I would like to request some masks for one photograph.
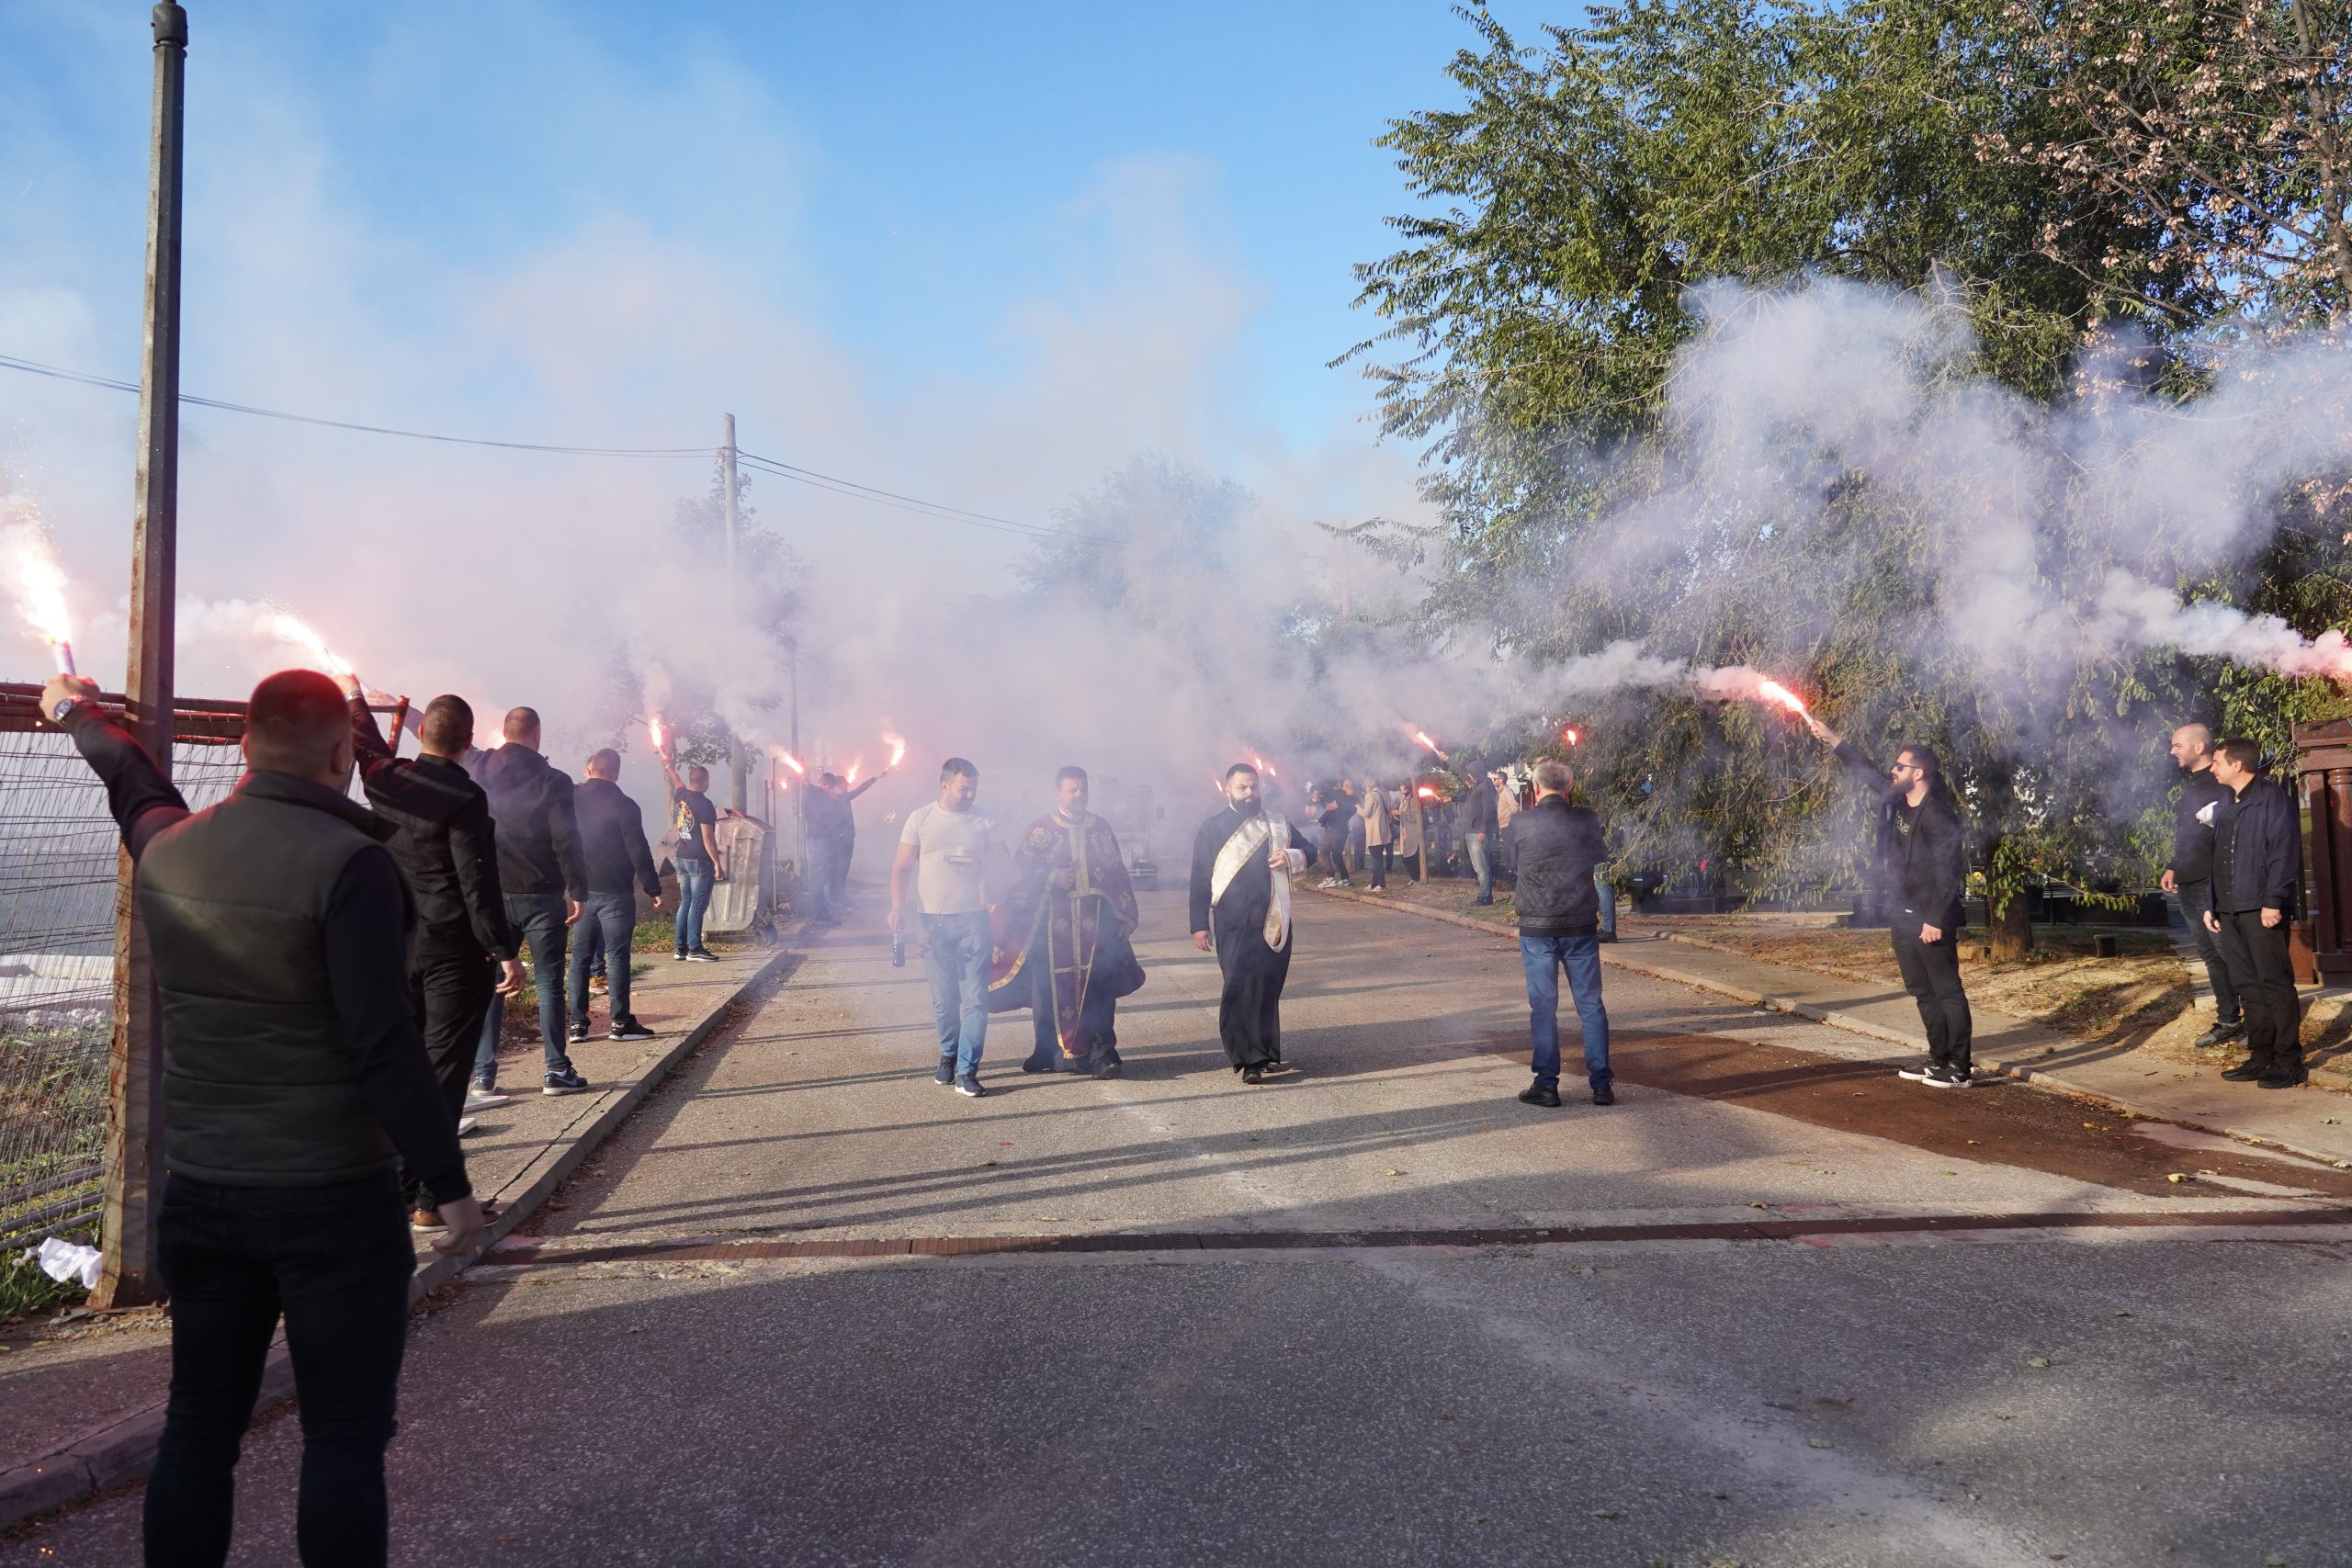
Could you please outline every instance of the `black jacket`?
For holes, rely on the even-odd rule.
[[[1515,815],[1510,828],[1517,858],[1516,906],[1521,934],[1542,937],[1589,935],[1597,931],[1599,909],[1595,871],[1606,855],[1605,838],[1599,815],[1589,808],[1571,806],[1562,795],[1548,795]]]
[[[2185,775],[2176,810],[2174,847],[2170,866],[2178,884],[2188,885],[2212,880],[2216,825],[2230,795],[2208,769]],[[2213,810],[2201,821],[2197,814],[2209,807]]]
[[[661,884],[643,828],[641,810],[635,801],[613,781],[590,777],[576,787],[575,813],[585,864],[587,891],[596,894],[622,894],[630,891],[632,877],[650,897],[660,897]]]
[[[510,742],[489,753],[478,774],[496,826],[499,873],[503,892],[509,896],[561,896],[579,900],[586,892],[584,862],[575,817],[573,783],[566,773],[553,768],[538,751]]]
[[[420,958],[515,958],[518,942],[505,914],[497,863],[494,831],[485,794],[458,763],[435,757],[399,760],[387,745],[364,698],[355,697],[350,704],[356,761],[369,804],[398,830],[387,845],[407,880],[417,909],[416,955]]]
[[[138,742],[94,704],[80,703],[62,723],[100,780],[137,872],[137,891],[163,1003],[163,1112],[168,1168],[231,1186],[287,1187],[337,1183],[392,1170],[395,1149],[440,1203],[469,1195],[463,1156],[417,1025],[407,970],[412,907],[399,869],[380,844],[392,827],[323,784],[281,773],[250,771],[227,800],[193,815]]]
[[[1901,795],[1891,787],[1886,772],[1849,741],[1840,741],[1835,753],[1878,797],[1874,851],[1876,886],[1883,913],[1908,915],[1951,934],[1961,924],[1966,875],[1963,830],[1952,804],[1945,792],[1932,789],[1915,812],[1905,812]]]
[[[1462,799],[1465,809],[1462,823],[1464,836],[1484,835],[1491,840],[1498,835],[1498,804],[1497,792],[1491,784],[1482,779],[1476,782]]]
[[[2290,913],[2296,909],[2301,866],[2301,822],[2293,797],[2274,779],[2254,778],[2217,813],[2213,869],[2214,908],[2222,913],[2238,913],[2268,908]]]

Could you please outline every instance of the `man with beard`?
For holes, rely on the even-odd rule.
[[[1258,772],[1249,764],[1236,763],[1224,775],[1227,807],[1204,822],[1195,838],[1191,872],[1191,928],[1197,949],[1216,953],[1224,977],[1219,1013],[1220,1036],[1230,1063],[1245,1083],[1260,1084],[1267,1069],[1281,1064],[1279,1004],[1291,957],[1291,880],[1314,863],[1315,853],[1306,831],[1260,808]]]
[[[1069,765],[1057,773],[1055,809],[1032,822],[1013,848],[1015,886],[1005,906],[1007,967],[991,984],[991,1007],[1008,1010],[1028,1004],[1035,1021],[1035,1044],[1023,1072],[1066,1071],[1107,1078],[1120,1071],[1114,1025],[1115,1001],[1141,987],[1145,978],[1130,942],[1139,919],[1137,902],[1110,822],[1089,812],[1089,778],[1084,770]]]

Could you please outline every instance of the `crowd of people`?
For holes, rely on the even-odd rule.
[[[591,1037],[594,970],[602,964],[610,1040],[654,1038],[630,1010],[630,964],[640,895],[659,911],[667,898],[656,853],[612,748],[592,752],[578,784],[546,759],[537,713],[510,709],[494,750],[476,747],[474,711],[454,695],[426,705],[410,760],[387,744],[357,682],[293,670],[262,681],[247,706],[244,778],[223,802],[194,813],[85,680],[54,676],[42,703],[102,781],[130,856],[162,1006],[166,1180],[158,1216],[160,1265],[174,1303],[172,1382],[164,1430],[144,1504],[150,1562],[220,1563],[229,1549],[234,1468],[275,1324],[286,1321],[305,1434],[297,1532],[304,1562],[382,1562],[388,1539],[383,1479],[418,1235],[449,1254],[475,1247],[486,1223],[459,1145],[467,1111],[494,1102],[499,1020],[529,975],[537,990],[544,1094],[588,1089],[568,1049]],[[1027,1007],[1034,1029],[1023,1071],[1118,1077],[1117,1003],[1146,984],[1135,941],[1141,913],[1117,832],[1091,808],[1088,773],[1061,768],[1050,807],[1011,836],[978,809],[978,769],[948,758],[934,799],[905,818],[889,876],[889,930],[919,938],[936,1023],[937,1083],[976,1099],[989,1016]],[[1221,776],[1222,805],[1195,832],[1188,875],[1188,932],[1220,969],[1216,1031],[1231,1070],[1248,1086],[1286,1073],[1280,1008],[1295,950],[1293,882],[1324,861],[1335,889],[1360,865],[1378,892],[1397,859],[1418,879],[1441,850],[1426,814],[1372,777],[1312,792],[1310,831],[1268,800],[1258,767],[1237,762]],[[2287,931],[2301,870],[2294,800],[2259,773],[2256,747],[2188,725],[2171,741],[2186,777],[2165,886],[2192,916],[2219,1013],[2200,1046],[2244,1039],[2247,1055],[2222,1076],[2279,1089],[2304,1081]],[[1502,771],[1472,781],[1452,813],[1481,905],[1510,877],[1530,1018],[1530,1106],[1561,1107],[1560,979],[1578,1016],[1586,1089],[1594,1106],[1615,1103],[1599,944],[1609,936],[1606,832],[1562,760],[1544,759],[1518,784]],[[1962,811],[1932,749],[1906,744],[1884,768],[1808,714],[1804,723],[1873,795],[1874,893],[1928,1048],[1903,1077],[1946,1089],[1973,1083],[1973,1020],[1958,958],[1966,878]],[[704,768],[679,775],[665,754],[678,962],[711,962],[700,923],[727,863]],[[826,773],[812,795],[807,889],[816,924],[837,923],[845,908],[856,789]]]

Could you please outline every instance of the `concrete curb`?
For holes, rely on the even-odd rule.
[[[2247,1133],[2226,1124],[2081,1084],[2063,1074],[2006,1058],[1979,1041],[1974,1053],[1979,1073],[1990,1072],[2041,1088],[2107,1105],[2140,1117],[2185,1125],[2245,1143],[2273,1147],[2333,1167],[2340,1156],[2274,1137]],[[1865,1021],[1841,1010],[1734,985],[1716,977],[1625,953],[1621,944],[1604,944],[1601,954],[1603,964],[1838,1028],[1844,1032],[1893,1043],[1912,1054],[1927,1049],[1922,1037]],[[1515,940],[1515,933],[1495,924],[1441,910],[1338,890],[1315,889],[1319,896],[1408,913],[1477,931],[1502,940]],[[1657,938],[1745,958],[1732,950],[1668,934]]]
[[[738,1004],[790,963],[796,953],[780,947],[688,1032],[650,1061],[590,1100],[582,1112],[492,1197],[502,1209],[486,1228],[481,1248],[469,1257],[435,1254],[418,1269],[412,1281],[412,1302],[419,1301],[480,1262],[542,1204],[685,1057],[702,1046]],[[0,1530],[142,1478],[151,1468],[163,1430],[165,1405],[159,1401],[50,1454],[0,1472]],[[270,1350],[254,1409],[257,1417],[294,1393],[293,1368],[281,1337]]]

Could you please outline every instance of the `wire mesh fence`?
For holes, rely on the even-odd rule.
[[[0,733],[0,1242],[17,1244],[84,1224],[96,1213],[101,1199],[112,1010],[118,835],[102,790],[68,737],[49,730]],[[243,771],[243,758],[234,744],[182,743],[175,747],[174,780],[191,807],[199,808],[227,795]]]

